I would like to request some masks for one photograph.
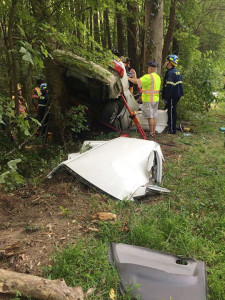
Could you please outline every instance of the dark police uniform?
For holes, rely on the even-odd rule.
[[[174,134],[176,134],[177,108],[177,104],[180,99],[183,95],[182,76],[178,70],[174,68],[168,70],[167,71],[164,77],[163,87],[162,94],[162,99],[164,99],[166,104],[166,108],[168,108],[168,123],[169,133]]]

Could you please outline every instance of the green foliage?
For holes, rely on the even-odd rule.
[[[69,246],[61,252],[57,251],[56,252],[53,259],[53,265],[46,273],[50,279],[63,278],[69,286],[74,286],[81,285],[86,292],[90,288],[96,287],[97,294],[90,296],[90,299],[102,298],[103,299],[109,299],[109,293],[111,288],[117,291],[118,285],[118,276],[114,269],[109,264],[107,258],[107,247],[102,243],[93,239],[88,239],[86,242],[84,239],[73,245]]]
[[[187,69],[192,67],[196,62],[201,60],[201,53],[198,49],[199,43],[199,37],[198,37],[193,34],[189,32],[179,32],[176,37],[179,43],[179,58],[181,62],[183,68]]]
[[[26,232],[29,233],[37,232],[39,230],[39,226],[38,225],[30,224],[26,224],[25,227]]]
[[[86,106],[82,105],[78,105],[80,106],[71,107],[67,112],[65,117],[64,118],[64,125],[66,134],[68,138],[72,138],[74,139],[79,134],[83,132],[88,130],[88,125],[86,117],[86,110],[87,110]]]
[[[60,206],[60,210],[62,215],[66,217],[69,217],[73,212],[67,208],[62,206]]]
[[[215,54],[211,52],[207,52],[200,60],[198,57],[194,58],[191,64],[187,68],[183,68],[183,80],[184,90],[185,94],[181,101],[179,108],[179,113],[180,117],[187,117],[188,112],[200,112],[204,110],[208,111],[212,102],[217,100],[216,99],[213,94],[214,91],[218,91],[218,89],[221,89],[222,85],[217,83],[222,83],[220,78],[221,76],[217,71],[215,63]]]
[[[22,114],[16,115],[15,112],[15,104],[13,100],[0,94],[0,124],[3,124],[5,134],[8,134],[9,136],[13,136],[14,138],[19,139],[23,138],[26,136],[30,136],[32,128],[34,125],[38,125],[39,123],[37,120],[29,116],[29,119],[23,117]]]
[[[3,171],[0,175],[0,184],[3,184],[4,188],[12,188],[16,186],[24,183],[24,179],[23,178],[18,172],[18,168],[17,164],[21,163],[21,159],[15,159],[8,162],[6,167],[2,169],[4,170]],[[2,171],[1,169],[0,167],[0,171]]]

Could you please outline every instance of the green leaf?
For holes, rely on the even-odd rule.
[[[19,52],[24,54],[22,57],[22,59],[29,62],[33,65],[34,65],[34,63],[30,52],[26,51],[28,50],[23,47],[21,47],[19,51]]]
[[[9,173],[10,175],[10,171],[7,171],[3,173],[0,175],[0,184],[2,184],[6,183],[5,178],[6,178]]]
[[[33,62],[31,54],[27,51],[23,56],[23,58],[22,56],[23,60],[30,62],[33,66],[34,64],[34,62]]]
[[[16,171],[17,169],[17,164],[21,162],[23,160],[19,159],[14,159],[16,160],[12,160],[8,162],[8,165],[11,170]]]
[[[21,53],[26,53],[28,51],[23,47],[21,47],[19,51]]]

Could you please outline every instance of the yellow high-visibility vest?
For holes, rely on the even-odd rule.
[[[159,97],[161,82],[160,76],[159,75],[155,73],[150,73],[152,74],[146,74],[140,78],[138,80],[138,85],[142,94],[142,101],[145,102],[157,102],[159,101]]]

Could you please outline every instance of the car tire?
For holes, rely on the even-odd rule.
[[[112,124],[116,119],[118,115],[119,111],[119,105],[118,103],[114,101],[115,102],[111,102],[107,104],[106,104],[102,112],[101,117],[104,122],[108,124]]]

